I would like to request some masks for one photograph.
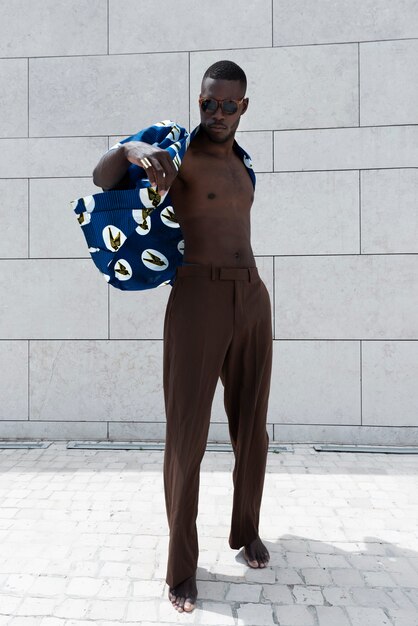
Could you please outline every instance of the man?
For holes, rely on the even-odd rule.
[[[272,346],[270,299],[266,288],[258,275],[250,241],[250,210],[253,200],[253,183],[234,137],[241,118],[248,108],[245,74],[239,66],[229,61],[220,61],[208,68],[203,77],[199,101],[201,121],[177,172],[166,150],[142,142],[130,141],[102,157],[94,172],[94,183],[107,190],[120,184],[132,163],[144,168],[152,186],[162,195],[168,191],[185,241],[184,262],[177,270],[176,279],[168,300],[164,326],[164,389],[167,421],[164,466],[165,497],[170,536],[166,583],[173,606],[178,612],[193,611],[197,597],[196,574],[198,556],[197,517],[200,464],[206,447],[212,401],[219,376],[225,387],[225,405],[235,460],[233,509],[229,543],[232,549],[244,548],[244,557],[251,568],[265,567],[271,557],[257,534],[269,438],[265,429],[271,370]]]

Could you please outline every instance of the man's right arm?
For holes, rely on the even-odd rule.
[[[162,194],[168,190],[177,173],[176,169],[167,151],[140,141],[129,141],[111,149],[103,155],[93,171],[93,183],[106,191],[115,187],[118,183],[123,178],[131,164],[137,165],[145,170],[152,186],[157,188],[159,193]],[[151,167],[145,167],[141,160],[145,158],[151,163]]]

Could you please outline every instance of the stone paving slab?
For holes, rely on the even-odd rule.
[[[41,450],[0,450],[0,626],[108,626],[118,624],[147,626],[181,624],[235,626],[418,626],[418,457],[411,455],[317,453],[308,445],[294,445],[290,452],[269,453],[260,526],[260,533],[272,555],[268,569],[252,570],[247,567],[240,551],[231,550],[227,544],[232,500],[232,452],[207,452],[202,464],[198,525],[200,548],[198,575],[199,601],[193,614],[177,614],[167,599],[165,576],[168,536],[164,504],[161,451],[69,450],[61,441]]]

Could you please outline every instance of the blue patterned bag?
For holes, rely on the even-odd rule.
[[[127,170],[125,189],[113,189],[78,199],[71,203],[87,242],[89,251],[94,262],[109,284],[121,290],[142,290],[156,287],[162,284],[173,283],[177,266],[183,263],[184,243],[183,236],[176,218],[169,193],[161,197],[151,185],[144,169],[132,163]],[[142,141],[166,150],[172,159],[177,170],[192,139],[199,130],[199,125],[189,134],[186,129],[171,121],[167,120],[155,124],[123,140],[111,148],[111,150],[128,141]],[[255,177],[249,155],[235,142],[236,152],[241,156],[255,187]]]

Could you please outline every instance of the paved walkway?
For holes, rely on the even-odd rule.
[[[0,456],[0,626],[104,626],[117,624],[164,625],[183,623],[208,625],[285,626],[418,626],[418,456],[374,454],[316,453],[311,446],[294,446],[291,453],[269,454],[260,530],[271,553],[271,566],[264,570],[249,570],[238,551],[231,550],[227,544],[232,495],[232,453],[207,452],[202,465],[199,517],[200,556],[198,574],[199,602],[193,614],[177,614],[169,603],[164,582],[167,544],[167,532],[162,483],[162,451],[99,451],[67,450],[64,443],[56,443],[46,450],[2,450]]]

